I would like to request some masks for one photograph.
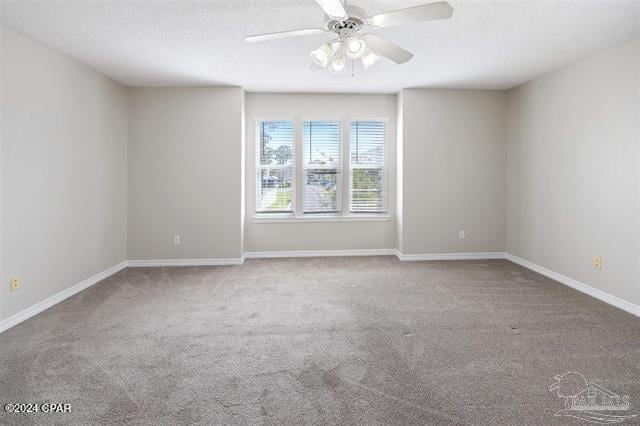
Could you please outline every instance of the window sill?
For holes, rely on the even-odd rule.
[[[377,215],[377,214],[338,216],[297,216],[289,215],[267,214],[261,214],[253,216],[252,221],[255,223],[263,224],[268,223],[313,223],[336,222],[386,222],[390,220],[390,216],[383,214]]]

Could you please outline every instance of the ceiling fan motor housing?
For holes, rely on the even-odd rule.
[[[367,16],[365,10],[356,6],[349,5],[345,6],[348,17],[343,20],[338,20],[327,15],[325,15],[325,26],[328,31],[335,32],[342,38],[346,37],[360,30],[364,26]]]

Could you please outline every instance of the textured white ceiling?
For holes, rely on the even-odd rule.
[[[190,1],[115,0],[107,1],[69,0],[0,0],[3,8],[3,21],[6,25],[47,45],[127,85],[139,86],[194,85],[237,85],[251,91],[326,92],[393,92],[409,87],[509,88],[585,57],[597,50],[615,45],[640,36],[640,1],[599,0],[548,1],[534,0],[471,1],[448,0],[454,8],[453,19],[378,30],[378,34],[415,53],[415,58],[407,64],[397,65],[383,59],[369,70],[353,77],[349,75],[338,76],[322,71],[309,71],[309,52],[332,36],[325,34],[251,44],[244,42],[244,35],[319,26],[322,22],[322,12],[313,0],[224,0]],[[425,0],[353,0],[349,2],[363,7],[371,14],[423,4]]]

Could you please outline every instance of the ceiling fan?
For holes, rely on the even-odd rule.
[[[326,33],[336,33],[338,37],[322,45],[310,54],[313,63],[311,68],[320,69],[326,69],[336,74],[345,74],[347,66],[347,59],[360,60],[365,70],[375,63],[383,56],[398,64],[405,63],[413,57],[412,53],[372,33],[359,34],[361,30],[382,28],[448,18],[452,17],[453,9],[445,0],[370,16],[362,8],[352,5],[343,4],[341,0],[315,0],[325,13],[323,28],[313,28],[256,35],[246,37],[246,42],[258,42],[276,39]]]

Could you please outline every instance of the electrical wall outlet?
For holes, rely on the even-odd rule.
[[[179,245],[181,244],[181,240],[180,235],[176,235],[173,237],[173,241],[174,245]]]
[[[11,278],[10,276],[11,291],[17,291],[21,284],[21,280],[19,276],[12,276]]]
[[[460,230],[459,233],[459,238],[460,240],[464,240],[465,238],[465,232],[464,230]]]
[[[601,257],[599,256],[595,256],[593,259],[593,267],[598,270],[601,269],[602,265]]]

